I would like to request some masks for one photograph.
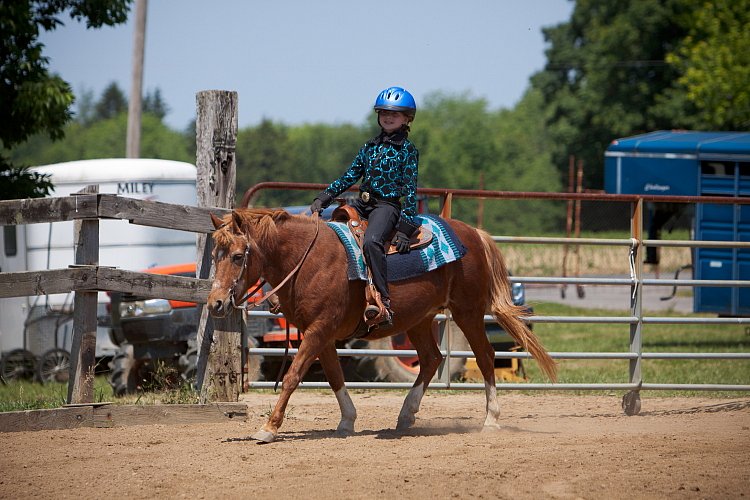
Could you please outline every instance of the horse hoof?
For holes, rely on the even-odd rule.
[[[400,431],[409,429],[410,428],[414,425],[416,419],[412,418],[410,419],[399,419],[397,423],[396,430]]]
[[[344,438],[352,436],[354,433],[353,429],[345,428],[337,428],[334,435],[339,438]]]
[[[481,430],[481,432],[495,432],[503,430],[503,426],[501,424],[494,422],[485,422]]]
[[[271,432],[264,430],[260,430],[251,436],[251,439],[256,440],[262,443],[270,443],[274,441],[276,436]]]
[[[343,437],[350,436],[354,434],[354,420],[344,419],[339,424],[335,432],[336,436]]]

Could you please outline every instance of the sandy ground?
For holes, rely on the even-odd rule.
[[[339,414],[335,399],[329,392],[307,390],[295,392],[279,441],[263,446],[247,439],[265,420],[276,397],[273,393],[243,395],[249,407],[249,420],[197,425],[151,425],[101,429],[0,433],[0,498],[431,498],[736,498],[750,496],[750,399],[669,398],[644,397],[640,416],[625,417],[618,396],[523,395],[512,393],[501,397],[507,427],[498,431],[482,432],[484,397],[481,392],[428,393],[413,429],[403,433],[394,430],[403,392],[354,391],[352,395],[359,412],[355,435],[344,439],[333,437]]]

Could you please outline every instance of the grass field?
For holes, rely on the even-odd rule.
[[[566,254],[565,244],[540,244],[500,243],[499,247],[504,256],[509,267],[516,276],[562,276],[563,262],[565,262],[566,274],[570,276],[580,273],[582,275],[629,275],[629,246],[568,245]],[[658,268],[661,272],[671,276],[678,268],[691,263],[691,248],[664,247],[658,249],[660,260]],[[620,239],[630,239],[630,234],[623,232],[583,233],[581,238]],[[675,240],[690,239],[687,231],[676,231],[666,238]],[[656,272],[656,266],[646,265],[645,272]]]
[[[44,385],[30,381],[15,381],[6,385],[0,385],[0,412],[36,409],[58,408],[66,404],[67,394],[67,383],[49,383]],[[159,403],[164,404],[193,404],[198,402],[198,396],[187,383],[165,390],[144,391],[142,393],[119,398],[114,397],[113,392],[106,375],[99,375],[95,377],[94,402],[113,402],[117,404],[142,404],[146,405]]]
[[[648,324],[643,326],[642,337],[642,352],[700,352],[750,352],[750,336],[743,325],[658,325]],[[716,384],[750,384],[750,360],[642,360],[643,383]],[[567,324],[542,323],[535,325],[534,330],[550,352],[629,352],[629,325],[595,324]],[[559,382],[572,383],[627,383],[629,362],[625,360],[559,360]],[[553,303],[535,304],[535,314],[542,316],[623,316],[622,312],[597,309],[581,309]],[[709,395],[726,396],[731,392],[680,391],[658,391],[659,395]],[[545,380],[533,361],[526,363],[526,371],[531,381],[540,382]],[[664,316],[685,316],[677,313],[662,312],[650,314],[646,310],[645,315]]]
[[[645,325],[643,332],[643,352],[750,352],[750,334],[740,325]],[[750,384],[750,360],[643,360],[642,365],[643,382],[649,383],[714,384]],[[550,352],[629,352],[629,326],[606,324],[571,324],[539,323],[534,326],[534,330]],[[67,384],[41,384],[30,382],[15,382],[7,385],[0,385],[0,411],[10,411],[60,407],[66,402]],[[559,383],[628,383],[628,360],[559,360]],[[197,403],[196,395],[186,386],[160,392],[145,392],[138,395],[115,399],[105,376],[97,376],[95,384],[95,398],[96,402],[111,401],[122,404]],[[546,302],[535,304],[535,314],[542,316],[622,316],[622,312],[579,308]],[[696,395],[722,397],[741,394],[745,397],[750,394],[722,391],[660,391],[646,394],[671,395]],[[533,360],[523,363],[530,382],[546,382]],[[677,313],[658,312],[659,316],[681,316]],[[585,394],[592,391],[577,391]]]

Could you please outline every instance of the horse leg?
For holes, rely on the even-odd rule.
[[[296,389],[309,368],[324,348],[324,340],[321,335],[315,335],[309,330],[283,379],[283,384],[280,396],[267,422],[251,437],[262,442],[269,443],[274,441],[283,422],[286,408],[292,393]]]
[[[499,428],[500,407],[497,396],[494,366],[494,360],[495,352],[486,335],[483,317],[474,312],[461,312],[452,311],[454,320],[464,334],[474,354],[478,367],[484,377],[486,401],[486,418],[484,424],[484,428]]]
[[[336,352],[335,343],[329,343],[318,356],[326,377],[337,399],[341,414],[341,419],[337,428],[336,433],[341,436],[347,436],[354,433],[354,423],[357,417],[356,409],[344,384],[344,376],[338,356]]]
[[[432,334],[432,317],[429,317],[408,331],[408,336],[417,351],[420,365],[419,374],[407,396],[400,411],[397,423],[397,430],[403,430],[411,427],[415,422],[415,415],[419,410],[423,396],[428,386],[443,358],[438,346]]]

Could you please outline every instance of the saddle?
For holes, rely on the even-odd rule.
[[[340,201],[340,205],[333,211],[331,221],[337,222],[346,223],[357,241],[360,247],[362,247],[362,240],[368,225],[368,221],[361,218],[355,208]],[[428,246],[432,240],[433,234],[426,226],[420,226],[418,230],[411,236],[410,247],[413,250],[419,249]],[[391,245],[391,241],[396,232],[395,229],[392,233],[388,235],[384,244],[385,250],[387,255],[397,253],[397,249]]]
[[[365,297],[367,305],[364,314],[364,320],[369,332],[387,319],[387,311],[379,293],[372,282],[371,271],[368,265],[368,284],[365,289]],[[368,221],[362,219],[356,209],[339,199],[339,206],[333,211],[331,221],[347,224],[358,245],[362,250],[364,235],[368,225]],[[433,236],[432,232],[423,225],[411,236],[410,249],[415,250],[425,247],[431,243]],[[396,231],[395,230],[387,236],[384,245],[386,255],[397,253],[397,249],[390,243]]]

